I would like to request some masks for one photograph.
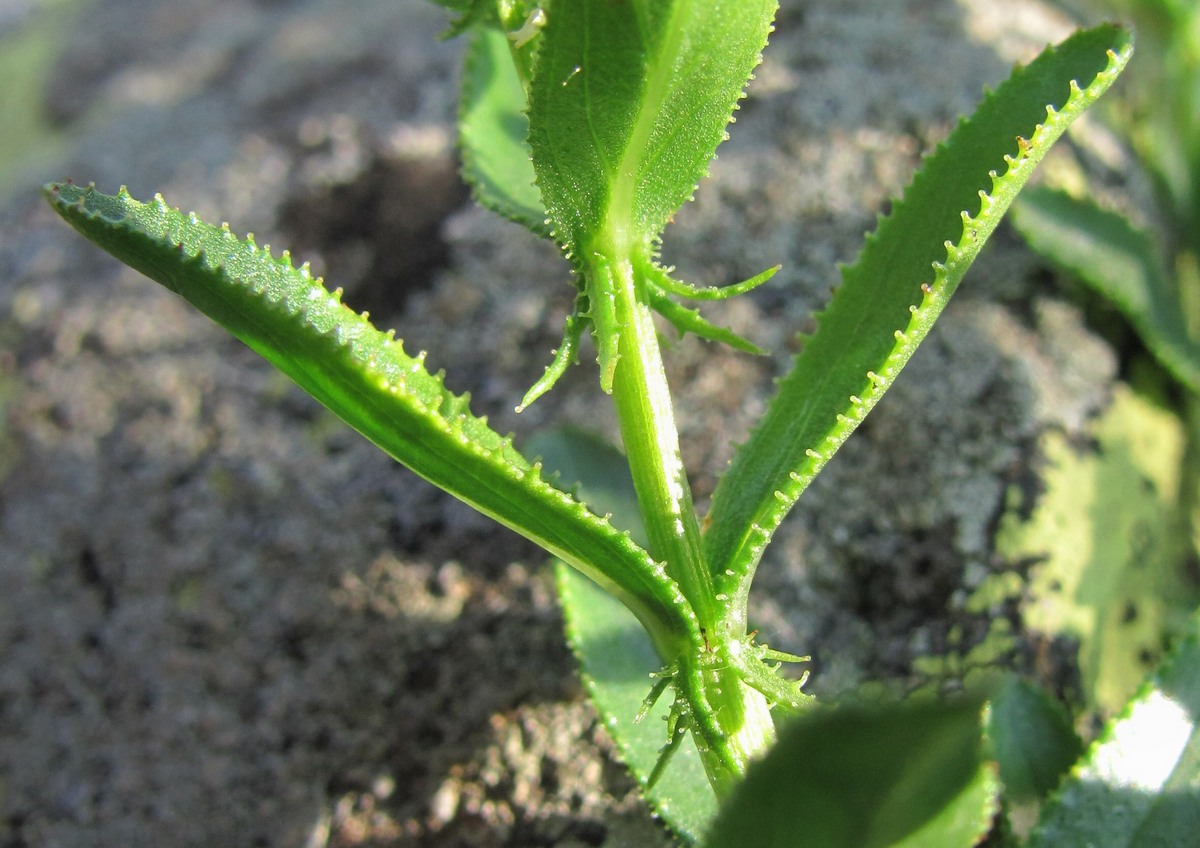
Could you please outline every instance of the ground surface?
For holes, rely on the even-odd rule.
[[[63,143],[53,162],[33,165],[0,214],[0,846],[650,846],[669,842],[643,807],[579,690],[542,554],[397,468],[202,317],[74,237],[35,194],[35,185],[65,176],[166,199],[312,260],[355,303],[430,357],[499,429],[526,433],[561,420],[612,430],[590,363],[519,418],[510,409],[547,362],[572,295],[557,251],[474,208],[455,178],[452,127],[459,44],[436,41],[445,17],[415,0],[154,3],[143,0],[96,0],[69,19],[44,101]],[[1105,402],[1116,359],[1010,235],[1003,231],[909,371],[807,497],[761,570],[758,622],[772,645],[815,655],[813,690],[835,692],[873,675],[906,675],[916,654],[945,649],[947,633],[984,627],[961,610],[969,589],[999,568],[990,541],[1006,488],[1030,480],[1036,434],[1049,425],[1074,433]],[[901,188],[919,157],[1006,69],[1067,29],[1038,4],[961,4],[945,0],[816,0],[785,3],[767,60],[707,184],[668,236],[667,257],[695,278],[722,283],[782,262],[775,285],[712,312],[777,354],[757,361],[687,339],[669,356],[687,459],[702,501],[790,355],[790,338],[822,300],[887,199]],[[14,3],[0,26],[26,27],[37,12]]]

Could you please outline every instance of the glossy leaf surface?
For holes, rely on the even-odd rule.
[[[469,398],[448,393],[439,377],[426,371],[423,356],[409,357],[400,343],[345,306],[303,268],[295,269],[286,253],[278,259],[250,239],[240,240],[225,227],[212,227],[167,206],[161,197],[146,205],[123,192],[111,197],[89,188],[69,184],[48,186],[45,193],[55,209],[85,236],[126,263],[179,294],[279,368],[334,413],[414,472],[535,542],[596,580],[631,608],[662,649],[682,638],[692,625],[690,607],[644,550],[573,498],[541,479],[540,469],[522,456],[510,441],[469,412]]]
[[[856,263],[843,269],[843,282],[779,389],[762,421],[739,451],[714,494],[705,546],[721,593],[743,598],[764,546],[799,496],[885,392],[923,340],[967,270],[1040,159],[1071,122],[1107,90],[1132,55],[1132,43],[1126,31],[1109,25],[1076,34],[1043,54],[985,97],[981,104],[927,160],[903,196],[867,242]]]

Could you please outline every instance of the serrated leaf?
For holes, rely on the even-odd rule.
[[[1195,392],[1200,393],[1200,340],[1190,338],[1180,298],[1148,234],[1135,229],[1124,217],[1062,192],[1036,186],[1025,192],[1013,210],[1013,223],[1032,248],[1097,291],[1116,306],[1137,331],[1147,347],[1175,378]]]
[[[538,466],[531,464],[511,443],[469,412],[469,397],[452,395],[424,366],[424,356],[410,357],[396,339],[375,329],[366,317],[347,308],[304,269],[295,269],[286,253],[277,259],[269,250],[172,209],[159,197],[151,204],[138,203],[123,190],[114,197],[72,184],[46,186],[45,193],[52,206],[78,231],[122,261],[176,292],[267,359],[346,422],[414,472],[536,543],[597,581],[632,610],[662,650],[672,651],[693,625],[690,607],[644,550],[576,500],[543,480]]]
[[[722,139],[743,88],[762,55],[777,0],[627,0],[572,0],[549,4],[529,96],[530,142],[537,181],[552,227],[552,234],[579,272],[581,289],[588,297],[602,390],[611,392],[622,340],[635,311],[629,300],[655,284],[645,270],[654,266],[659,237],[669,220],[694,191]],[[707,326],[674,310],[674,322],[686,321],[696,328]]]
[[[1118,27],[1104,26],[1075,34],[1060,46],[1048,49],[1027,67],[1017,69],[927,160],[888,218],[883,218],[854,265],[843,269],[843,282],[774,398],[762,421],[736,455],[713,497],[705,546],[720,593],[741,598],[768,540],[799,496],[886,391],[926,335],[970,265],[1035,166],[1068,125],[1111,85],[1133,53],[1129,35]]]
[[[640,723],[634,721],[653,683],[650,674],[661,669],[662,663],[638,621],[610,596],[578,572],[560,565],[555,572],[570,643],[579,662],[585,687],[618,748],[622,761],[644,788],[654,770],[668,736],[663,721],[667,706],[661,703]],[[695,842],[710,823],[718,808],[692,733],[685,736],[663,774],[645,794],[650,805],[674,832],[689,842]],[[662,699],[668,703],[671,696],[668,692]]]
[[[659,671],[663,663],[636,619],[597,586],[573,570],[561,566],[556,569],[557,584],[569,642],[579,662],[584,685],[631,774],[645,787],[656,765],[667,736],[662,718],[667,709],[661,704],[639,723],[634,721],[653,682],[649,674]],[[636,497],[625,460],[615,448],[576,430],[558,430],[536,435],[527,448],[542,458],[547,469],[557,471],[561,485],[577,483],[576,493],[596,509],[611,515],[616,526],[630,528],[635,539],[644,539]],[[663,776],[644,794],[656,813],[681,837],[693,843],[704,832],[716,811],[716,800],[690,733],[673,756]]]
[[[464,176],[471,185],[475,199],[482,205],[524,226],[539,236],[549,237],[549,229],[540,194],[534,183],[535,177],[527,139],[526,94],[512,59],[508,37],[497,29],[479,27],[472,32],[465,63],[459,123]]]
[[[1048,807],[1027,844],[1029,848],[1167,848],[1196,845],[1200,834],[1200,616],[1174,653],[1097,741]]]
[[[812,711],[783,729],[778,743],[763,760],[752,765],[741,785],[722,807],[704,846],[711,848],[828,848],[873,848],[903,844],[933,848],[970,848],[985,832],[995,808],[995,783],[981,757],[981,721],[979,704],[920,703],[871,708],[847,708]]]
[[[758,64],[776,5],[775,0],[740,0],[734,4],[710,0],[573,0],[550,3],[530,99],[530,138],[538,182],[560,243],[581,257],[593,248],[602,230],[633,245],[648,247],[694,190],[723,137],[731,113],[753,68]]]
[[[1007,797],[1011,800],[1021,801],[1042,798],[1057,787],[1061,779],[1081,753],[1081,743],[1072,726],[1070,717],[1064,707],[1044,690],[1032,683],[1014,676],[1009,678],[990,700],[988,735]]]

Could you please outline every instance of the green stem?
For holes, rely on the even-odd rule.
[[[617,361],[613,379],[613,395],[623,441],[648,538],[650,555],[664,563],[668,575],[676,582],[694,610],[703,629],[715,628],[717,611],[711,577],[703,559],[698,522],[680,452],[672,405],[651,310],[640,294],[632,263],[626,258],[611,265],[615,319],[620,330]]]
[[[729,660],[728,651],[736,642],[716,648],[699,650],[689,657],[676,681],[681,695],[688,701],[691,729],[709,781],[718,798],[725,798],[744,775],[751,760],[761,757],[775,741],[776,735],[768,701],[764,695],[744,683]]]
[[[764,753],[776,737],[766,698],[741,680],[727,652],[740,648],[744,629],[736,633],[722,617],[725,606],[717,601],[709,568],[703,554],[699,526],[681,456],[671,400],[652,313],[631,262],[627,257],[611,265],[615,318],[620,329],[613,385],[614,401],[652,556],[661,561],[696,613],[699,627],[690,650],[684,657],[663,657],[667,663],[679,660],[681,670],[677,682],[681,695],[688,700],[690,723],[710,781],[718,796],[725,796],[743,775],[750,760]]]

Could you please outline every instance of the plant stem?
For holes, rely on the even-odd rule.
[[[667,574],[675,581],[697,616],[698,630],[685,657],[663,657],[667,663],[680,661],[679,695],[687,699],[693,732],[711,784],[719,797],[727,794],[741,777],[751,759],[762,754],[776,738],[766,698],[740,680],[727,654],[739,648],[746,629],[736,632],[722,617],[725,607],[716,600],[711,573],[703,554],[699,526],[680,452],[673,410],[653,317],[631,262],[626,258],[612,265],[615,312],[620,332],[612,392],[652,557],[665,563]]]
[[[688,701],[693,736],[709,781],[718,798],[726,797],[744,775],[750,761],[764,755],[775,741],[775,729],[768,702],[763,694],[745,684],[726,659],[730,644],[710,650],[702,649],[690,656],[679,681],[679,694]]]
[[[632,264],[626,257],[612,266],[615,314],[620,331],[617,362],[613,380],[613,395],[621,433],[648,539],[650,555],[664,563],[667,573],[678,585],[695,612],[703,629],[715,628],[717,611],[712,581],[702,553],[699,526],[681,457],[672,406],[651,309],[638,294],[638,285]]]

